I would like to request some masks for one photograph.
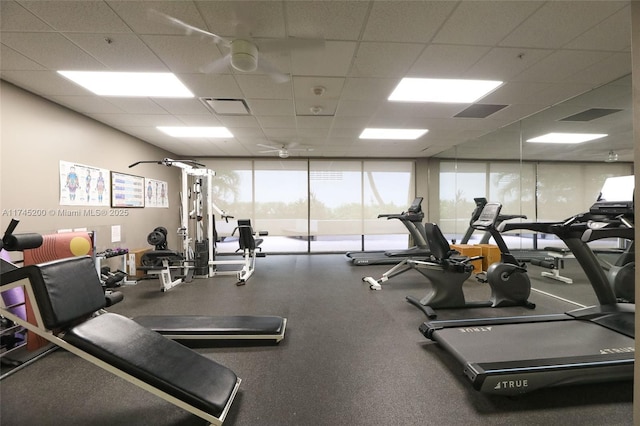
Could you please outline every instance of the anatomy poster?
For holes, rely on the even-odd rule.
[[[59,169],[60,179],[60,196],[59,205],[109,206],[110,202],[110,170],[80,164],[71,162],[60,161]]]
[[[167,195],[168,191],[168,186],[167,182],[146,178],[145,179],[145,207],[162,208],[168,208],[169,204]]]
[[[144,187],[144,178],[140,176],[136,176],[117,172],[111,172],[112,194],[111,207],[136,207],[141,208],[145,206]]]

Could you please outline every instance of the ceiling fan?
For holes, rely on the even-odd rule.
[[[226,38],[186,23],[176,18],[154,10],[150,8],[148,16],[157,21],[161,21],[183,29],[186,35],[198,35],[210,38],[216,45],[217,43],[230,51],[221,58],[207,64],[201,68],[201,72],[210,73],[221,71],[229,65],[238,71],[250,73],[258,70],[271,76],[276,82],[281,83],[289,81],[290,77],[276,68],[269,62],[259,55],[264,52],[285,51],[297,49],[312,49],[324,46],[324,39],[292,38],[256,40],[252,38],[249,26],[242,22],[235,23],[235,38]]]
[[[298,148],[294,148],[299,145],[295,143],[290,144],[284,144],[279,147],[270,145],[260,144],[256,145],[267,149],[258,152],[262,153],[277,153],[279,157],[284,159],[289,157],[291,152],[309,152],[314,150],[311,148],[304,148],[302,147]]]
[[[629,156],[633,156],[633,149],[611,149],[608,151],[599,149],[601,150],[594,150],[585,152],[583,156],[591,161],[602,161],[610,163],[621,161],[628,161]]]

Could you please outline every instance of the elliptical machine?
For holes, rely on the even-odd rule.
[[[430,261],[409,260],[409,265],[425,276],[431,285],[428,293],[420,300],[410,296],[405,297],[407,301],[422,310],[430,320],[438,317],[433,309],[440,308],[460,309],[461,308],[523,306],[533,310],[536,305],[528,301],[531,289],[530,281],[525,264],[520,262],[510,253],[500,233],[495,227],[502,205],[498,203],[487,203],[478,218],[471,226],[475,229],[489,232],[494,239],[501,253],[501,261],[493,264],[489,267],[484,281],[488,283],[491,289],[490,300],[467,302],[461,285],[471,276],[473,268],[469,261],[474,259],[455,256],[448,243],[437,226],[433,224],[426,226],[429,245],[436,256]],[[440,266],[440,271],[435,267]]]

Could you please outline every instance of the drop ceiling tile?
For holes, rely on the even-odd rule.
[[[45,67],[52,70],[100,70],[104,69],[104,65],[99,62],[60,34],[54,33],[28,33],[6,32],[2,34],[2,43],[25,56]]]
[[[266,75],[246,74],[236,75],[235,79],[245,99],[281,99],[283,100],[292,98],[291,82],[281,83],[276,83],[273,79]]]
[[[89,115],[97,120],[117,127],[120,126],[138,126],[142,127],[171,126],[179,126],[183,124],[175,117],[170,115],[150,114],[87,114]]]
[[[179,20],[193,26],[207,30],[206,25],[194,3],[190,1],[155,1],[151,2],[141,1],[124,1],[117,0],[106,2],[123,20],[135,32],[139,34],[180,34],[185,35],[185,30],[181,27],[170,23],[166,20],[150,12],[150,9]]]
[[[177,99],[165,98],[153,98],[153,102],[161,107],[165,111],[174,115],[203,115],[208,113],[210,114],[209,110],[203,105],[198,98]]]
[[[59,95],[47,97],[47,98],[57,103],[84,114],[105,113],[105,114],[124,113],[124,111],[104,98],[95,95],[87,96],[64,96]]]
[[[234,137],[240,139],[259,138],[263,138],[264,134],[262,130],[258,127],[254,126],[255,127],[248,127],[242,126],[244,127],[233,127],[229,128]]]
[[[618,51],[630,51],[631,45],[631,39],[629,35],[631,32],[631,17],[630,4],[620,10],[576,38],[564,46],[564,48],[571,49],[597,50]],[[602,34],[607,34],[607,37],[603,37]]]
[[[400,81],[400,78],[357,78],[351,77],[346,79],[343,91],[342,99],[345,100],[368,101],[386,101]]]
[[[369,6],[366,2],[286,2],[285,8],[288,35],[295,37],[304,37],[313,38],[320,37],[333,40],[357,40],[364,26],[365,20]]]
[[[3,70],[45,70],[46,68],[36,62],[31,60],[27,57],[0,43],[0,61]]]
[[[164,72],[168,71],[167,67],[135,34],[107,34],[65,33],[64,35],[70,40],[103,64],[112,71],[125,71]]]
[[[545,58],[555,51],[548,49],[506,48],[499,48],[493,48],[468,69],[464,74],[464,78],[474,78],[495,79],[503,81],[509,80]]]
[[[582,70],[606,59],[611,54],[607,52],[589,51],[559,50],[543,59],[518,75],[512,80],[519,81],[550,82],[549,83],[561,82],[571,76]]]
[[[357,129],[358,133],[356,136],[360,134],[361,130],[365,128],[369,120],[369,115],[357,117],[351,116],[338,116],[334,117],[332,128],[332,132],[337,131],[343,130],[350,131],[353,129]]]
[[[178,79],[189,88],[196,97],[227,98],[236,99],[243,98],[243,94],[233,75],[190,73],[184,73],[182,74],[177,74]]]
[[[607,17],[619,10],[621,6],[621,2],[614,1],[610,2],[604,1],[595,2],[587,1],[557,1],[553,2],[547,2],[517,28],[500,43],[501,46],[513,46],[539,48],[549,48],[556,49],[562,47],[601,22]]]
[[[338,105],[336,111],[336,117],[341,117],[347,120],[354,120],[358,117],[368,117],[377,112],[380,108],[378,104],[369,101],[347,100],[343,100]]]
[[[77,1],[65,0],[63,1],[24,1],[20,3],[30,11],[58,31],[69,32],[115,32],[127,33],[132,31],[105,2],[99,1]]]
[[[36,32],[41,31],[48,32],[55,31],[52,27],[39,19],[17,2],[13,1],[0,1],[0,32],[6,32],[17,31]]]
[[[331,116],[335,115],[338,102],[337,100],[323,99],[325,100],[307,99],[298,99],[295,103],[297,117],[306,115],[313,116]]]
[[[221,58],[222,56],[217,46],[213,43],[207,40],[201,40],[196,37],[189,37],[182,35],[145,35],[141,38],[149,47],[169,68],[173,73],[196,73],[212,62]]]
[[[262,128],[279,128],[288,127],[295,128],[296,124],[296,120],[294,116],[268,116],[257,116],[256,118]]]
[[[259,124],[255,117],[251,116],[224,116],[220,115],[222,116],[217,116],[218,120],[225,126],[229,128],[244,127],[259,127]]]
[[[533,12],[544,3],[532,1],[524,2],[494,1],[468,2],[460,2],[433,39],[433,43],[494,46],[510,33],[519,25]]]
[[[290,52],[291,58],[291,71],[293,75],[316,76],[339,77],[346,76],[349,71],[353,58],[356,49],[357,43],[349,41],[327,41],[323,49],[295,50]]]
[[[429,42],[443,21],[455,7],[457,3],[442,1],[438,2],[414,1],[374,1],[371,10],[363,36],[363,40],[372,41],[413,42],[424,43]]]
[[[158,114],[160,115],[169,114],[169,112],[149,98],[139,97],[103,97],[104,100],[110,103],[118,108],[122,111],[129,114]]]
[[[292,116],[296,113],[294,107],[292,100],[273,100],[251,99],[246,99],[249,107],[253,114],[258,116],[260,115],[283,116],[281,115]]]
[[[441,45],[431,44],[423,51],[409,70],[408,76],[415,77],[446,78],[460,78],[466,73],[468,69],[481,59],[490,49],[489,47],[467,46]]]
[[[294,76],[292,80],[293,84],[294,97],[297,99],[315,99],[319,100],[330,99],[338,99],[341,95],[346,78],[330,77],[302,77]],[[313,90],[316,87],[320,87],[324,89],[324,92],[320,95],[315,94]]]
[[[223,36],[235,36],[238,32],[237,24],[242,24],[253,37],[280,38],[286,37],[283,9],[282,2],[248,1],[235,2],[217,1],[195,1],[195,5],[203,17],[210,32]]]
[[[184,125],[189,126],[223,126],[222,122],[220,122],[218,118],[207,112],[207,114],[197,115],[189,114],[191,115],[178,115],[174,116]]]
[[[359,46],[350,75],[352,77],[396,77],[400,78],[404,76],[418,57],[424,48],[422,44],[402,43],[362,42]]]
[[[331,126],[334,117],[309,116],[297,116],[296,119],[298,129],[329,129]]]
[[[567,78],[567,82],[574,83],[583,83],[590,84],[595,87],[606,83],[628,73],[631,68],[632,57],[629,51],[624,53],[615,53],[606,58],[606,59],[584,68]]]

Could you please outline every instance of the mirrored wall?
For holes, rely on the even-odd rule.
[[[459,240],[467,231],[470,215],[475,206],[474,198],[481,197],[503,204],[503,214],[526,215],[528,221],[560,221],[587,210],[596,201],[606,177],[633,174],[633,127],[631,74],[544,110],[525,119],[461,145],[439,155],[439,175],[438,192],[430,197],[430,217],[437,218],[447,238]],[[552,247],[562,248],[564,244],[553,236],[523,232],[506,234],[506,239],[510,249],[529,257],[533,255],[559,263],[557,273],[574,279],[575,285],[559,279],[533,280],[534,286],[561,296],[586,304],[595,302],[594,294],[583,286],[588,284],[575,260],[568,256],[560,261],[545,249]],[[549,133],[574,133],[607,135],[584,143],[537,143],[530,140]],[[626,242],[615,239],[599,241],[595,248],[600,251],[605,262],[615,261],[617,250],[624,249]],[[537,276],[544,272],[533,266],[531,274]],[[478,241],[482,236],[475,233],[471,242]]]

